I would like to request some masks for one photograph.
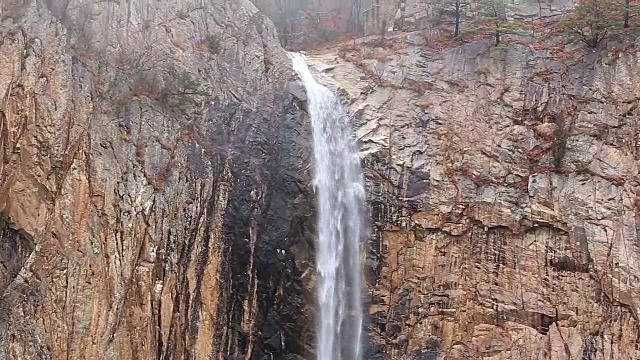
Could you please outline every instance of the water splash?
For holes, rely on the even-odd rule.
[[[357,148],[346,115],[336,94],[315,80],[301,54],[290,54],[294,68],[301,78],[307,92],[309,111],[312,121],[314,144],[314,186],[318,199],[318,236],[316,258],[318,275],[317,294],[319,309],[317,336],[317,360],[359,360],[362,356],[361,338],[362,334],[361,271],[359,245],[365,233],[365,200],[363,175]]]

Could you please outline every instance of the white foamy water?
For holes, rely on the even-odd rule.
[[[359,249],[360,243],[365,233],[365,199],[363,175],[357,148],[348,122],[348,118],[336,94],[330,89],[318,83],[310,71],[302,54],[290,54],[294,68],[301,77],[307,92],[309,111],[312,121],[314,144],[314,187],[318,200],[318,217],[317,221],[318,235],[316,250],[316,262],[318,275],[317,296],[319,311],[317,329],[317,360],[360,360],[362,356],[362,326],[363,321],[361,295],[361,269]]]

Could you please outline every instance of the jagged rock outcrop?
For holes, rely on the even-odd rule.
[[[303,285],[303,273],[309,270],[313,228],[313,204],[309,194],[309,131],[300,100],[287,90],[294,75],[272,25],[249,1],[113,1],[1,0],[0,9],[0,264],[0,358],[5,359],[247,359],[292,359],[307,356],[312,342],[312,315],[306,308],[314,299]]]
[[[549,39],[545,45],[512,42],[503,48],[494,48],[489,41],[471,43],[442,52],[407,44],[416,34],[394,39],[386,49],[360,41],[336,51],[309,56],[315,65],[342,92],[350,106],[364,157],[373,228],[366,264],[369,284],[371,348],[367,359],[634,359],[640,357],[640,212],[638,162],[640,158],[639,88],[640,42],[635,38],[611,41],[596,52],[562,46],[564,39]]]

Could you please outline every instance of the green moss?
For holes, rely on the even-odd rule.
[[[82,319],[80,322],[78,332],[80,336],[83,336],[89,328],[91,323],[91,318],[93,307],[93,293],[91,293],[88,299],[85,303],[85,307]]]
[[[567,146],[567,142],[570,135],[570,132],[564,120],[561,116],[556,119],[556,124],[557,126],[553,133],[553,144],[552,150],[554,170],[557,172],[561,172],[563,165],[564,158],[566,153]]]
[[[4,211],[0,211],[0,232],[4,231],[9,225],[11,223],[9,215],[5,212]]]
[[[221,41],[219,37],[213,34],[209,34],[204,40],[204,44],[207,48],[209,52],[213,54],[217,54],[220,52],[221,48]]]
[[[178,75],[177,82],[181,92],[184,94],[191,95],[210,96],[209,92],[206,90],[199,80],[194,77],[187,71],[184,71]]]

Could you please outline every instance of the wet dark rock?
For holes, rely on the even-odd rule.
[[[0,228],[0,294],[2,294],[14,281],[22,269],[35,247],[35,243],[33,237],[22,230],[16,230],[11,228],[9,224],[5,224],[4,228]],[[30,292],[32,300],[37,294]]]

